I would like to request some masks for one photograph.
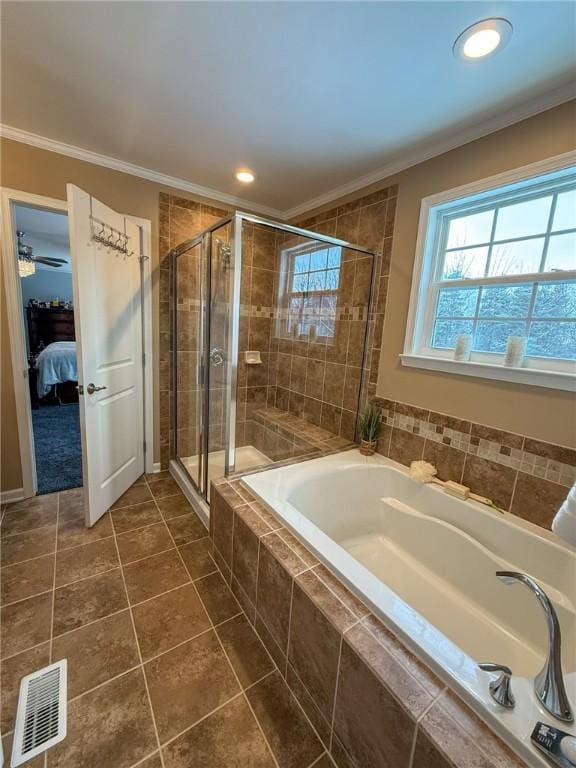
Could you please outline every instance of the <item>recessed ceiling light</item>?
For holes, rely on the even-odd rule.
[[[236,173],[236,179],[242,183],[251,183],[254,181],[255,177],[253,173],[247,170],[243,170]]]
[[[512,25],[504,18],[491,18],[475,23],[462,32],[456,40],[453,49],[455,55],[459,58],[470,60],[483,58],[500,50],[508,43],[513,31]]]

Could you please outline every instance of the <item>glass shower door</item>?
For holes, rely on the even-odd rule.
[[[174,452],[192,479],[198,490],[202,490],[204,457],[203,453],[204,435],[203,392],[203,336],[206,323],[202,300],[206,269],[203,244],[204,239],[200,238],[177,257],[175,262],[173,291],[175,305],[173,339],[174,371],[173,394],[173,406],[175,413]]]
[[[208,348],[207,379],[204,394],[206,402],[206,421],[208,428],[206,439],[205,495],[208,501],[211,481],[225,475],[227,467],[227,449],[229,445],[229,426],[231,378],[235,370],[235,359],[232,353],[230,332],[231,326],[231,316],[234,307],[233,292],[234,267],[232,249],[232,223],[228,223],[209,233],[208,258],[209,285],[208,289],[209,311],[206,337]]]

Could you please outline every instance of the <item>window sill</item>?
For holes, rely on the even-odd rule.
[[[400,354],[401,361],[403,366],[496,380],[567,391],[576,392],[576,376],[570,373],[530,368],[513,368],[500,365],[470,361],[464,362],[438,357],[410,354]]]

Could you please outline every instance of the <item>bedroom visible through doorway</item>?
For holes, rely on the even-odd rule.
[[[17,203],[13,209],[18,247],[18,271],[21,293],[26,358],[28,363],[28,393],[31,408],[38,495],[82,486],[82,461],[77,384],[78,379],[71,265],[67,213],[37,208]]]

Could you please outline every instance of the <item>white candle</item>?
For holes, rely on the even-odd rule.
[[[504,365],[510,367],[521,367],[523,364],[526,346],[526,337],[522,336],[509,336],[507,340],[506,352],[505,353]]]
[[[457,336],[454,357],[455,361],[468,361],[470,357],[472,338],[470,334],[461,334]]]

